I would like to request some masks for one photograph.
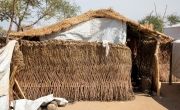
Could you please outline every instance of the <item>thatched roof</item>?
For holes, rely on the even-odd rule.
[[[158,39],[160,39],[161,42],[168,42],[172,40],[172,38],[164,34],[157,31],[155,31],[146,27],[142,25],[137,22],[127,18],[128,17],[125,17],[116,12],[111,9],[100,9],[102,10],[90,11],[89,11],[79,16],[74,17],[66,19],[61,22],[55,24],[42,28],[37,29],[33,29],[21,32],[14,32],[10,33],[10,37],[17,38],[22,38],[26,36],[31,37],[40,37],[51,34],[57,32],[67,29],[72,26],[80,23],[83,22],[90,20],[94,18],[107,18],[114,19],[125,22],[129,25],[130,25],[134,28],[135,28],[140,31],[146,34],[152,35],[154,37]]]

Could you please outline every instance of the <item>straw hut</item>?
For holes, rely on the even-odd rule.
[[[38,97],[52,93],[56,96],[64,97],[68,99],[79,100],[130,100],[134,99],[134,96],[132,88],[132,83],[139,86],[143,90],[153,90],[158,91],[159,85],[159,80],[168,81],[170,59],[171,47],[170,43],[172,38],[144,26],[117,13],[110,9],[101,9],[103,10],[89,11],[79,16],[66,19],[58,23],[39,29],[33,29],[21,32],[14,32],[10,34],[10,38],[19,40],[20,51],[22,52],[22,57],[25,65],[19,69],[13,70],[15,74],[14,78],[18,84],[18,88],[13,86],[13,91],[16,97],[15,98],[23,96],[27,98],[34,99]],[[81,24],[95,19],[107,19],[122,23],[124,23],[126,27],[126,41],[124,44],[118,43],[108,43],[110,49],[108,55],[105,54],[106,52],[101,42],[93,42],[69,40],[55,40],[55,37],[60,34],[68,31]]]

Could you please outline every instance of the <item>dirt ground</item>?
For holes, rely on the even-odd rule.
[[[124,102],[120,101],[108,102],[90,101],[85,101],[75,102],[74,104],[70,104],[64,107],[59,108],[59,110],[121,110],[119,109],[124,110],[180,110],[180,83],[173,83],[173,85],[169,85],[168,83],[162,83],[161,90],[161,97],[154,96],[150,96],[142,93],[136,93],[136,97],[134,101],[126,101]]]

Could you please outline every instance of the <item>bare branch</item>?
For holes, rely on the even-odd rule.
[[[163,16],[162,20],[163,18],[163,22],[164,21],[166,14],[168,5],[167,7],[167,3],[165,9]]]
[[[15,20],[11,21],[18,26],[18,24]]]
[[[152,15],[154,11],[151,11],[149,15],[149,16],[153,16]]]
[[[48,11],[51,7],[50,5],[41,16],[35,21],[31,24],[27,26],[24,27],[30,27],[36,24],[37,23],[46,16],[48,15]]]
[[[8,38],[10,32],[13,24],[14,17],[15,11],[14,13],[15,10],[16,0],[13,0],[13,4],[12,8],[11,12],[12,10],[12,14],[9,26],[9,29],[8,29],[6,37],[7,37],[6,40],[7,43],[9,39]]]
[[[41,16],[35,21],[31,24],[27,26],[24,27],[30,27],[36,24],[37,23],[47,15],[46,13]]]
[[[24,17],[27,12],[28,7],[29,7],[30,0],[28,0],[25,8],[22,16],[20,17],[19,18],[20,23],[24,18]]]
[[[157,17],[158,15],[155,2],[154,3],[155,13]]]

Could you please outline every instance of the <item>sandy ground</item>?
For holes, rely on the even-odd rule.
[[[155,97],[140,93],[136,93],[136,97],[134,101],[127,101],[123,102],[121,101],[107,102],[89,101],[85,101],[75,102],[74,104],[70,104],[65,107],[62,107],[58,109],[61,110],[121,110],[119,109],[124,110],[180,110],[180,83],[175,83],[172,85],[168,85],[168,83],[162,83],[161,93],[161,97],[153,96]]]

